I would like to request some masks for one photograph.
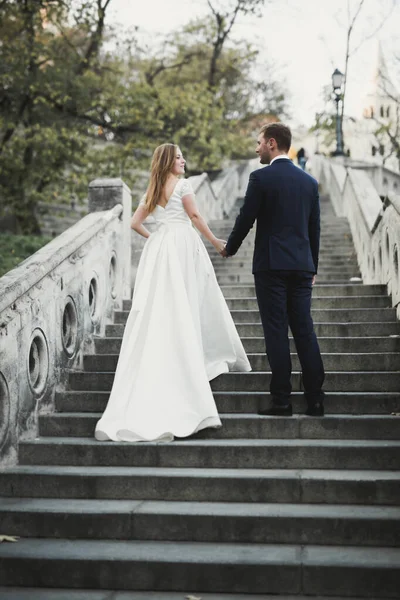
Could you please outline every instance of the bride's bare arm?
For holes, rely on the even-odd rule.
[[[184,208],[196,229],[215,247],[218,252],[222,252],[225,246],[226,242],[217,238],[212,232],[208,226],[206,222],[200,213],[196,203],[195,198],[193,194],[187,194],[182,197],[182,201]]]
[[[143,237],[148,238],[151,234],[142,224],[145,219],[149,216],[149,212],[147,210],[144,205],[139,205],[132,217],[131,222],[131,228]]]

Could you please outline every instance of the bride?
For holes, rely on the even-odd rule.
[[[251,367],[220,289],[207,250],[192,225],[221,253],[226,242],[215,237],[198,210],[191,184],[180,176],[184,174],[185,161],[179,148],[173,144],[162,144],[154,152],[148,189],[132,218],[131,228],[147,239],[139,262],[131,310],[126,324],[112,390],[105,412],[96,425],[95,436],[97,440],[130,441],[171,441],[176,437],[186,437],[203,428],[221,426],[209,381],[230,370],[250,371]],[[150,214],[155,218],[157,230],[151,234],[142,223]]]

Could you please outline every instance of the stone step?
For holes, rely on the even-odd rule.
[[[400,335],[397,337],[322,337],[317,338],[321,352],[328,353],[336,353],[340,352],[347,353],[371,353],[394,352],[400,352]],[[107,338],[96,338],[94,346],[97,355],[108,354],[119,354],[121,346],[122,337],[113,338],[109,337]],[[241,339],[247,353],[259,353],[265,352],[265,344],[264,337],[250,337]],[[290,338],[291,352],[296,352],[294,340]]]
[[[326,246],[324,245],[320,246],[319,258],[328,255],[340,257],[347,256],[356,257],[356,253],[352,244],[343,244],[341,239],[337,242]],[[246,256],[252,256],[254,251],[255,240],[247,241],[245,240],[237,253],[234,257],[238,258]],[[203,240],[205,246],[210,255],[211,258],[218,257],[220,256],[213,246],[211,246],[208,242]],[[223,235],[221,238],[226,239]]]
[[[332,268],[335,272],[336,271],[342,268],[355,272],[359,272],[359,268],[356,259],[353,257],[343,257],[333,258],[329,256],[325,257],[320,257],[319,264],[319,272],[323,271],[327,271]],[[252,267],[253,257],[249,256],[245,258],[236,256],[229,258],[229,260],[223,259],[218,255],[211,261],[215,271],[220,267],[224,267],[231,270],[244,269],[247,271],[251,271]]]
[[[359,323],[364,322],[368,323],[373,322],[391,322],[396,321],[396,310],[393,308],[371,309],[365,308],[328,309],[315,309],[313,308],[311,312],[314,323]],[[235,323],[254,323],[261,322],[260,315],[258,310],[231,310],[231,314]],[[122,320],[122,316],[118,317],[116,312],[116,317]],[[126,320],[128,312],[124,314]]]
[[[336,309],[361,308],[391,308],[391,300],[389,296],[384,295],[366,296],[368,295],[352,296],[323,296],[313,295],[312,302],[313,309],[325,309],[332,308]],[[252,310],[258,310],[257,297],[231,297],[225,296],[226,301],[229,308],[235,310],[241,309]],[[126,299],[123,303],[123,312],[130,310],[132,302]]]
[[[356,415],[367,414],[380,414],[389,415],[393,413],[400,413],[400,393],[388,393],[384,392],[368,393],[340,392],[327,392],[325,398],[325,414],[352,414]],[[77,391],[57,392],[55,398],[55,407],[57,411],[62,412],[99,413],[104,411],[109,398],[109,391]],[[213,392],[218,411],[222,413],[240,414],[245,413],[257,413],[260,400],[269,400],[269,394],[264,391],[258,392]],[[305,409],[305,402],[302,392],[293,392],[291,398],[294,412],[302,414]]]
[[[391,322],[396,321],[396,310],[393,308],[332,308],[326,309],[312,308],[312,317],[315,323],[328,323],[379,322]],[[261,322],[260,315],[258,309],[250,310],[252,309],[235,309],[230,312],[235,323],[257,323]],[[119,311],[117,309],[114,313],[114,324],[125,324],[130,311]]]
[[[337,235],[329,238],[325,237],[321,239],[320,246],[320,252],[325,254],[332,251],[336,255],[355,255],[354,244],[344,236]],[[250,252],[254,251],[255,243],[255,239],[245,239],[241,245],[236,255],[234,256],[242,256],[244,252]],[[218,254],[214,248],[207,243],[205,243],[205,247],[209,252],[211,256]],[[215,233],[216,236],[223,240],[227,240],[227,235]]]
[[[351,232],[348,221],[345,217],[341,218],[336,216],[332,211],[330,214],[324,214],[324,209],[321,203],[321,217],[320,215],[321,224],[325,225],[325,233],[329,232],[330,228],[334,228],[341,229],[347,231],[351,236]],[[225,229],[230,232],[235,223],[239,210],[230,218],[221,220],[211,221],[209,222],[216,228]],[[254,229],[249,231],[249,236],[253,236]],[[328,202],[326,206],[330,211],[330,202]]]
[[[3,529],[10,535],[26,538],[103,539],[199,542],[276,544],[316,544],[350,546],[354,545],[396,547],[400,534],[400,507],[372,506],[295,504],[232,503],[109,500],[94,500],[2,498],[0,502],[0,517]]]
[[[391,299],[387,296],[379,295],[377,296],[332,296],[313,296],[312,301],[312,305],[313,309],[336,309],[373,308],[391,308]],[[227,306],[233,310],[258,310],[258,305],[256,297],[252,298],[226,298]]]
[[[344,245],[353,248],[354,247],[350,231],[345,231],[340,227],[329,232],[321,231],[320,242],[320,247],[324,248],[328,245],[332,245],[339,249]],[[218,237],[227,240],[232,230],[231,228],[226,229],[215,228],[211,231]],[[255,235],[248,235],[243,241],[241,246],[254,245],[255,241]],[[210,244],[205,239],[205,243]]]
[[[398,392],[400,389],[400,371],[392,372],[369,371],[347,372],[327,372],[325,377],[324,386],[324,391],[347,392]],[[211,382],[212,391],[261,391],[269,389],[270,381],[271,377],[269,372],[252,372],[248,373],[232,373],[224,374],[219,376]],[[300,373],[292,373],[292,385],[293,391],[302,391]],[[102,373],[94,374],[93,378],[88,377],[91,373],[84,373],[87,378],[86,385],[88,385],[88,381],[96,380],[96,376],[107,375]],[[113,378],[113,373],[109,378],[111,390],[111,381]],[[104,386],[99,389],[105,389]]]
[[[224,258],[214,249],[206,248],[213,264],[228,264],[232,261],[233,265],[236,262],[241,262],[246,266],[251,265],[254,255],[254,243],[243,245],[235,255]],[[337,246],[327,246],[322,248],[319,255],[319,262],[326,260],[335,262],[337,261],[346,263],[348,261],[356,265],[358,262],[357,256],[351,246],[347,246],[341,247],[341,242],[339,242]]]
[[[325,374],[324,391],[347,392],[398,392],[400,388],[400,371],[332,371]],[[233,372],[223,374],[211,381],[211,387],[213,391],[264,391],[269,390],[271,376],[270,372],[258,372],[242,373]],[[70,371],[68,379],[69,389],[83,391],[87,390],[110,391],[113,383],[115,372]],[[292,372],[292,383],[293,391],[302,391],[299,372]]]
[[[326,266],[319,269],[317,277],[319,282],[323,282],[328,283],[332,280],[339,280],[345,282],[350,282],[354,278],[361,278],[361,276],[358,268],[346,267],[331,268],[330,266]],[[228,264],[222,264],[224,265],[215,266],[214,270],[217,280],[224,279],[228,277],[240,277],[253,278],[252,271],[252,266],[242,267],[237,266],[230,268]]]
[[[329,243],[333,244],[338,243],[346,243],[353,248],[353,243],[350,228],[337,227],[336,229],[328,230],[326,226],[321,228],[321,233],[320,237],[321,243],[321,247],[324,247],[325,243]],[[217,236],[224,237],[229,236],[232,230],[230,227],[226,228],[214,228],[213,233]],[[243,241],[241,245],[252,243],[255,241],[255,231],[254,234],[249,233]],[[333,227],[331,224],[329,228]]]
[[[349,263],[349,262],[337,264],[333,262],[320,262],[318,270],[318,278],[327,275],[340,275],[342,272],[350,277],[353,276],[359,276],[360,271],[358,265],[354,262]],[[220,259],[212,262],[214,270],[217,274],[222,274],[232,272],[232,274],[245,273],[252,273],[252,259],[241,260],[237,259],[235,263],[229,260],[218,258]]]
[[[224,262],[235,264],[236,263],[241,263],[247,267],[251,267],[254,254],[254,246],[250,246],[246,249],[240,248],[237,254],[226,259],[221,257],[213,248],[207,248],[211,261],[214,265]],[[321,249],[319,256],[319,264],[323,264],[326,260],[328,263],[333,262],[357,264],[357,257],[354,250],[347,250],[345,249],[336,251],[331,248],[326,250]]]
[[[311,419],[301,415],[295,415],[291,417],[265,417],[253,414],[220,414],[223,427],[217,430],[211,429],[205,429],[195,434],[192,439],[308,439],[347,439],[396,440],[400,438],[400,418],[392,415],[360,415],[354,416],[344,415],[326,416],[322,419]],[[39,435],[43,437],[93,437],[96,424],[102,413],[73,412],[69,413],[63,413],[44,414],[39,416]]]
[[[400,324],[397,320],[392,322],[334,323],[314,323],[314,329],[318,337],[348,337],[391,336],[397,337],[400,333]],[[263,332],[262,327],[260,323],[238,323],[236,326],[241,337],[263,337]],[[108,332],[115,332],[116,335],[122,335],[125,326],[120,324],[121,329],[117,330],[111,329],[107,329]]]
[[[329,296],[331,297],[338,296],[342,297],[346,296],[350,297],[367,295],[368,296],[384,295],[388,298],[386,286],[380,285],[346,284],[338,284],[334,285],[324,284],[323,285],[319,284],[317,279],[317,283],[313,289],[313,297]],[[221,289],[225,297],[235,298],[242,297],[256,297],[254,281],[249,285],[231,285],[221,286]]]
[[[385,296],[390,304],[390,298],[387,294],[386,286],[380,285],[344,284],[338,284],[334,285],[324,284],[322,285],[317,282],[313,289],[313,299],[317,299],[328,296],[332,298],[336,297],[347,298],[366,296],[374,297],[379,296]],[[225,298],[256,298],[254,281],[249,285],[229,285],[221,286],[221,290]],[[123,309],[128,311],[131,307],[131,300],[123,300]]]
[[[352,258],[338,258],[334,259],[330,257],[320,257],[318,275],[322,273],[329,273],[330,271],[337,273],[343,270],[351,275],[359,273],[359,267],[356,261]],[[253,257],[251,256],[245,258],[236,256],[228,259],[222,259],[219,255],[211,261],[215,272],[216,272],[220,269],[236,273],[239,269],[246,273],[252,272],[253,261]]]
[[[282,600],[282,596],[258,594],[256,598],[247,594],[232,594],[210,593],[186,591],[184,597],[181,592],[167,592],[163,591],[159,592],[147,592],[143,591],[139,592],[115,592],[83,589],[79,590],[75,590],[64,588],[38,588],[0,587],[0,600],[183,600],[194,596],[203,600],[252,600]],[[310,596],[295,595],[285,596],[284,600],[310,600]],[[313,596],[313,600],[327,600],[325,596]],[[344,596],[338,597],[334,597],[330,596],[328,600],[344,600]],[[365,600],[365,598],[353,598],[353,600]],[[375,600],[385,600],[383,599],[375,598]]]
[[[343,254],[339,252],[325,251],[321,249],[319,256],[319,265],[323,262],[335,265],[336,264],[357,264],[357,255],[354,253],[347,253]],[[238,254],[229,257],[229,263],[234,264],[239,263],[247,266],[252,263],[253,254],[249,249],[243,254],[241,250]],[[221,256],[216,251],[211,253],[210,250],[210,257],[212,262],[216,264],[221,264]]]
[[[248,469],[228,469],[145,467],[122,466],[114,467],[75,466],[22,465],[11,468],[0,470],[0,497],[102,499],[150,500],[180,501],[288,503],[380,505],[398,506],[400,490],[400,472],[391,470],[311,469]]]
[[[217,278],[220,286],[233,285],[252,285],[254,282],[254,278],[251,273],[251,269],[249,268],[248,272],[244,272],[240,274],[218,275]],[[320,284],[341,285],[352,284],[352,277],[346,276],[340,277],[336,275],[326,275],[322,276],[318,275],[318,281]],[[362,284],[361,280],[359,284]]]
[[[400,365],[400,353],[396,352],[388,353],[361,353],[357,354],[340,352],[342,353],[322,353],[325,371],[396,371]],[[119,354],[102,354],[84,355],[83,360],[83,369],[86,371],[107,372],[116,370]],[[268,371],[270,367],[265,352],[248,354],[248,358],[252,367],[253,371]],[[291,356],[293,369],[297,372],[301,370],[300,362],[296,353],[292,353]]]
[[[314,329],[318,337],[367,337],[400,336],[400,322],[395,320],[391,322],[383,322],[341,323],[314,323]],[[262,327],[260,322],[256,323],[252,322],[250,323],[237,323],[236,327],[241,337],[263,337],[263,332]],[[125,328],[125,324],[110,324],[105,327],[106,337],[122,337]]]
[[[385,469],[397,469],[400,463],[400,441],[390,440],[357,440],[271,439],[267,440],[239,439],[181,439],[169,444],[160,444],[153,442],[142,442],[138,444],[131,444],[123,442],[100,443],[92,438],[76,438],[48,437],[29,441],[21,441],[19,445],[19,459],[21,465],[125,466],[150,467],[154,466],[184,468],[202,468],[277,469],[281,468],[302,469],[368,469],[372,470]]]
[[[38,539],[22,539],[16,544],[1,544],[0,549],[0,579],[3,585],[54,586],[69,584],[72,588],[83,587],[102,589],[117,589],[122,585],[125,590],[203,591],[253,593],[346,595],[350,597],[357,595],[396,597],[400,586],[400,549],[377,547],[334,546],[277,544],[222,544],[217,543],[92,540]]]

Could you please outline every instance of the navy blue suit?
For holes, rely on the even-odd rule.
[[[264,333],[267,353],[272,373],[270,389],[274,405],[288,405],[291,389],[291,363],[288,333],[288,325],[291,329],[302,369],[303,384],[307,401],[310,406],[323,401],[322,385],[324,380],[324,370],[311,316],[312,277],[317,273],[320,235],[320,207],[317,181],[286,158],[277,158],[271,165],[251,173],[244,202],[226,246],[227,255],[234,255],[257,219],[253,264],[256,291]]]

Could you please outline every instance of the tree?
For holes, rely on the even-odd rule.
[[[86,110],[88,101],[99,80],[96,70],[101,40],[103,36],[105,12],[110,0],[74,3],[70,0],[23,0],[19,2],[4,0],[1,5],[0,36],[2,42],[0,49],[0,197],[7,200],[7,204],[17,219],[20,230],[29,233],[37,233],[39,229],[35,210],[38,198],[57,172],[62,171],[76,155],[84,153],[87,124],[101,125],[105,118]],[[74,19],[74,26],[67,25],[70,17]],[[75,126],[71,127],[71,118]]]
[[[129,37],[118,36],[117,45],[106,44],[113,32],[106,26],[105,15],[111,0],[24,0],[20,2],[5,0],[0,4],[0,37],[4,42],[0,48],[0,202],[16,217],[21,233],[38,232],[37,207],[39,201],[48,203],[85,198],[88,182],[97,176],[123,176],[132,186],[137,168],[148,168],[152,151],[157,143],[172,141],[180,144],[185,152],[189,152],[189,166],[192,172],[219,168],[227,158],[248,155],[251,143],[249,122],[256,112],[274,112],[278,117],[285,109],[284,93],[272,73],[268,85],[253,74],[257,53],[248,43],[230,41],[234,18],[224,30],[224,39],[215,59],[215,28],[212,14],[204,20],[191,23],[166,38],[158,47],[140,42],[135,32]],[[254,0],[235,0],[234,11],[245,14],[262,2]],[[213,63],[213,86],[208,78]]]
[[[375,20],[372,30],[363,34],[361,39],[358,44],[352,46],[354,31],[363,9],[365,5],[366,0],[357,0],[356,5],[352,12],[352,4],[351,0],[347,0],[347,20],[346,41],[344,67],[344,77],[341,102],[341,117],[342,137],[343,139],[343,126],[345,111],[347,85],[349,74],[349,65],[351,57],[357,52],[367,40],[374,38],[382,28],[384,24],[390,17],[396,5],[397,0],[389,0],[389,6],[387,12],[383,16],[378,19],[378,24]]]
[[[338,16],[338,24],[345,29],[344,62],[344,76],[341,96],[340,119],[342,130],[342,139],[343,137],[343,124],[345,119],[345,115],[347,95],[347,89],[352,58],[368,40],[375,38],[384,25],[390,17],[398,4],[399,0],[384,0],[380,6],[380,13],[376,16],[376,4],[371,5],[373,13],[372,25],[365,26],[360,30],[359,25],[362,17],[367,10],[368,0],[347,0],[345,23],[341,21],[342,16],[341,11]],[[330,109],[324,111],[325,116],[324,120],[325,124],[323,129],[328,130],[334,125]],[[325,88],[324,93],[325,104],[331,97],[331,90],[328,94]],[[354,36],[358,31],[358,36]],[[312,129],[315,130],[315,124]]]
[[[212,50],[209,63],[208,76],[208,85],[210,89],[214,88],[217,82],[218,62],[221,56],[225,44],[228,38],[231,33],[237,17],[241,14],[247,15],[256,13],[258,8],[264,4],[264,0],[233,0],[222,2],[207,0],[208,5],[214,18],[214,27],[211,28],[212,33],[211,46]]]

